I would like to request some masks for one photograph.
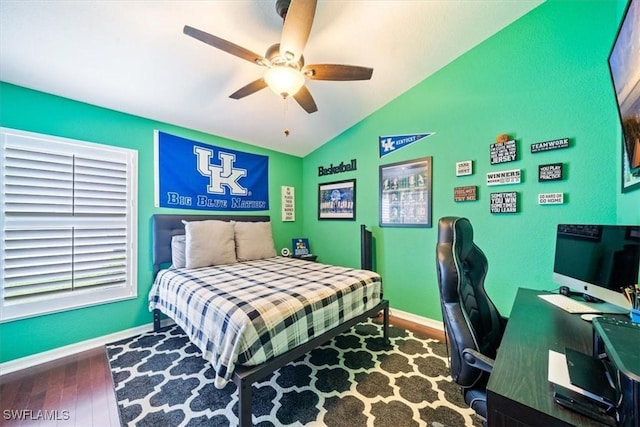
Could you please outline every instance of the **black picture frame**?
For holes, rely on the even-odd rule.
[[[355,220],[356,216],[356,179],[337,181],[318,184],[318,220]]]
[[[432,227],[432,156],[382,165],[379,168],[379,226],[384,227],[421,227],[428,228]]]

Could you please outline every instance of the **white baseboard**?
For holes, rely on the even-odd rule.
[[[416,323],[430,328],[444,332],[444,326],[443,322],[438,321],[428,318],[417,315],[392,308],[390,311],[393,316],[398,318]]]
[[[2,363],[0,363],[0,376],[24,369],[29,368],[64,357],[70,356],[75,354],[143,333],[148,332],[153,329],[153,325],[150,323],[104,336],[69,345]],[[395,309],[391,309],[392,315],[399,318],[409,321],[437,330],[444,331],[443,323],[438,321],[399,310]],[[165,326],[174,323],[169,319],[164,319],[161,326]]]
[[[8,361],[0,364],[0,376],[24,369],[29,368],[64,357],[70,356],[91,349],[147,332],[153,330],[153,323],[147,324],[92,339],[57,348],[47,351],[24,357]],[[165,319],[160,323],[163,327],[174,322],[169,319]]]

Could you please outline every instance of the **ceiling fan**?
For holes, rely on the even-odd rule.
[[[234,99],[240,99],[256,92],[268,86],[277,94],[285,98],[292,96],[307,113],[317,112],[317,106],[311,94],[305,85],[305,79],[341,81],[369,80],[373,72],[372,68],[358,66],[335,64],[319,64],[305,65],[302,53],[309,37],[316,9],[317,0],[276,0],[276,11],[284,20],[283,28],[280,42],[269,47],[263,56],[223,39],[192,27],[185,25],[183,32],[187,35],[240,58],[267,68],[264,76],[246,85],[229,96]]]

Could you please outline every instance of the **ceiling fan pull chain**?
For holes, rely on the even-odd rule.
[[[287,98],[283,98],[283,111],[285,128],[283,132],[285,136],[285,137],[289,137],[290,131],[287,125],[288,121],[288,96]]]

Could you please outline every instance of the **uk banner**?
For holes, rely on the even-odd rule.
[[[268,185],[268,157],[205,144],[155,130],[154,140],[155,146],[155,207],[232,211],[269,210]]]
[[[397,150],[404,147],[409,145],[419,140],[430,136],[434,134],[434,132],[429,133],[419,134],[406,135],[384,136],[379,136],[379,156],[380,158]]]

